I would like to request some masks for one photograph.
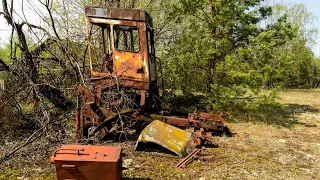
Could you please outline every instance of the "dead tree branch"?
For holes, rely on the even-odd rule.
[[[22,148],[33,142],[37,139],[41,137],[43,133],[44,132],[38,133],[43,129],[40,129],[36,131],[30,136],[21,142],[24,142],[20,145],[14,148],[14,149],[7,153],[3,156],[0,159],[0,163],[6,160],[11,157],[11,156]]]
[[[21,23],[21,26],[26,25],[30,28],[33,28],[41,30],[47,34],[49,34],[45,29],[40,26],[38,26],[28,23],[30,22],[24,21]]]
[[[45,3],[44,3],[40,1],[38,2],[45,6],[46,9],[49,14],[51,23],[51,26],[53,30],[56,37],[60,40],[61,40],[59,35],[56,29],[55,23],[54,20],[50,6],[50,0],[46,0]]]

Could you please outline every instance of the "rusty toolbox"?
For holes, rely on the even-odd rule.
[[[50,159],[50,163],[55,164],[56,172],[58,180],[72,180],[99,180],[104,179],[113,180],[117,180],[122,178],[122,164],[121,149],[120,147],[104,146],[80,145],[62,145],[62,147],[55,151],[53,155]]]

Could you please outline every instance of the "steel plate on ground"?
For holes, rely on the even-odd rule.
[[[149,142],[157,144],[164,147],[169,150],[175,153],[181,157],[183,157],[190,153],[196,146],[196,139],[191,133],[170,125],[157,120],[155,120],[146,127],[141,133],[136,144],[136,150],[139,145],[139,143],[149,143]]]

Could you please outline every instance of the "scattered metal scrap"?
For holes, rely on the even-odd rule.
[[[179,117],[171,116],[166,116],[153,114],[149,115],[145,114],[146,115],[141,115],[135,119],[139,121],[143,120],[148,121],[158,120],[171,125],[177,126],[181,128],[183,128],[192,133],[196,137],[197,141],[197,145],[201,146],[208,142],[207,138],[208,138],[212,137],[212,133],[217,131],[220,132],[225,132],[223,131],[228,129],[227,128],[222,117],[222,113],[218,114],[204,113],[199,113],[193,112],[195,113],[189,113],[188,118]]]
[[[197,149],[195,149],[184,158],[174,167],[176,168],[180,168],[180,169],[185,167],[188,162],[195,157],[196,157],[199,152],[201,152],[201,149],[195,148]]]
[[[185,168],[191,161],[195,160],[199,160],[203,162],[209,161],[214,159],[213,158],[216,156],[212,155],[208,155],[202,152],[202,149],[196,148],[195,149],[179,162],[175,167],[175,168],[180,169]]]

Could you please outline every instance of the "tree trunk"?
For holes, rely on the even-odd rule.
[[[208,90],[208,92],[211,92],[211,85],[214,84],[214,76],[216,69],[216,53],[214,52],[209,60],[209,67],[208,82],[207,86]],[[212,29],[211,33],[213,44],[212,43],[212,47],[216,52],[216,26],[214,24],[214,20],[216,13],[216,0],[210,0],[211,6],[212,24]]]

